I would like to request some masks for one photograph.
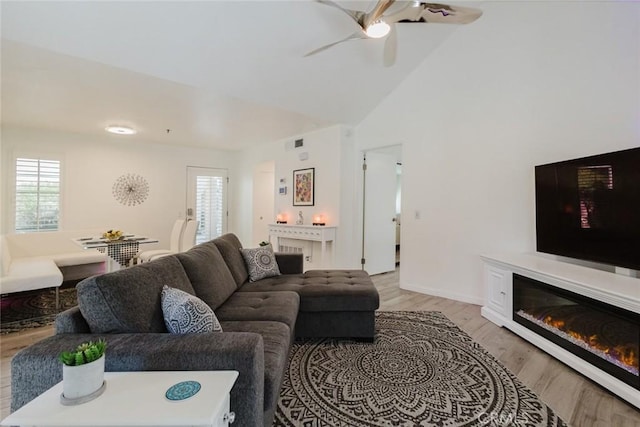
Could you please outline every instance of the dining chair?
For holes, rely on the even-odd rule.
[[[184,252],[190,249],[195,246],[196,234],[199,222],[192,219],[188,219],[182,233],[181,240],[180,238],[179,252]],[[177,252],[168,252],[158,253],[151,256],[150,261],[176,253]]]
[[[145,251],[138,253],[138,258],[139,262],[146,262],[151,261],[152,258],[163,254],[167,255],[179,252],[186,221],[183,219],[179,219],[175,221],[172,229],[170,237],[170,249],[158,249]]]
[[[196,238],[197,230],[199,225],[199,221],[191,219],[188,219],[180,242],[180,251],[184,252],[192,248],[196,243]]]

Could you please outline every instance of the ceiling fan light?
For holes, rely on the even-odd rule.
[[[373,38],[381,38],[385,36],[389,33],[391,28],[389,24],[381,20],[377,20],[369,26],[367,28],[365,32],[368,37]]]
[[[130,127],[117,125],[110,125],[105,128],[106,131],[112,133],[122,135],[130,135],[135,134],[138,132],[136,130]]]

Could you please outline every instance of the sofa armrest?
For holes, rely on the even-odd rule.
[[[288,253],[276,252],[275,255],[277,264],[281,274],[303,274],[303,265],[304,261],[302,253]]]
[[[71,349],[83,342],[104,337],[107,342],[105,361],[105,371],[144,371],[235,370],[240,373],[231,393],[231,410],[236,413],[236,425],[253,427],[263,425],[264,409],[264,347],[262,338],[259,334],[238,332],[220,333],[213,332],[200,334],[171,334],[167,333],[133,334],[59,334],[40,341],[22,350],[13,357],[11,364],[11,410],[15,411],[54,385],[62,380],[62,365],[56,357],[62,351]]]

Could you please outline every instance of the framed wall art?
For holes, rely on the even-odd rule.
[[[314,206],[314,182],[315,168],[307,168],[309,169],[293,170],[293,206]]]

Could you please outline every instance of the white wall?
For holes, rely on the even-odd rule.
[[[534,165],[554,161],[640,146],[640,3],[558,2],[483,2],[484,16],[476,22],[460,28],[356,128],[357,145],[360,150],[397,143],[403,143],[401,287],[480,304],[483,298],[480,253],[535,250]]]
[[[272,159],[275,163],[275,173],[274,210],[270,223],[274,223],[279,212],[287,215],[289,224],[295,224],[298,212],[302,211],[305,225],[311,225],[313,214],[324,214],[328,226],[338,226],[334,266],[356,268],[359,253],[353,253],[354,219],[354,187],[353,140],[351,131],[341,126],[335,126],[262,145],[243,152],[239,162],[239,186],[238,201],[241,213],[235,231],[243,242],[251,242],[253,220],[250,216],[254,210],[252,203],[252,174],[258,164]],[[293,206],[292,180],[294,170],[315,168],[315,204],[311,207]],[[313,247],[314,257],[311,262],[304,265],[306,269],[319,268],[319,243]],[[277,194],[281,178],[284,178],[287,189],[287,195]],[[303,148],[293,148],[293,140],[303,138]],[[300,160],[299,153],[308,153],[308,160]]]
[[[230,152],[147,143],[140,141],[140,137],[107,136],[100,138],[50,131],[2,128],[2,162],[3,166],[2,187],[2,233],[11,232],[12,205],[9,185],[14,168],[12,164],[16,154],[54,155],[62,158],[63,194],[61,213],[61,229],[68,230],[91,228],[105,229],[116,228],[161,239],[159,244],[143,248],[168,247],[171,228],[176,218],[184,216],[186,197],[186,166],[197,166],[229,169],[232,183],[236,154]],[[138,174],[145,178],[150,186],[149,196],[143,204],[135,206],[123,206],[112,196],[112,187],[117,178],[126,173]],[[232,206],[234,193],[232,184],[229,193]],[[230,223],[232,229],[234,221],[231,214]]]
[[[257,246],[260,242],[268,240],[269,232],[269,224],[273,223],[275,180],[274,176],[275,166],[275,161],[267,161],[259,164],[254,168],[252,188],[252,216],[253,221],[251,242],[245,241],[245,245]]]

